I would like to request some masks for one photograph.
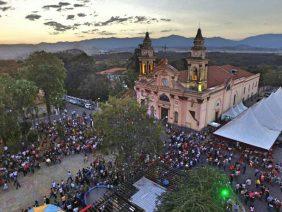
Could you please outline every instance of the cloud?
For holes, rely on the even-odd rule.
[[[73,28],[78,28],[76,27],[81,26],[81,24],[77,23],[76,22],[73,26]]]
[[[86,5],[84,4],[75,4],[72,6],[77,7],[84,7]]]
[[[163,29],[165,30],[161,30],[160,32],[165,33],[179,31],[176,29]]]
[[[74,19],[75,15],[68,15],[67,18],[67,20],[71,20]]]
[[[147,21],[147,18],[144,16],[135,16],[135,20],[134,23],[138,23]]]
[[[27,15],[25,18],[31,21],[33,21],[37,20],[41,18],[41,16],[36,14],[29,14],[31,15]]]
[[[150,17],[142,16],[137,16],[133,17],[133,16],[128,17],[112,16],[111,18],[103,22],[101,22],[95,23],[95,26],[105,26],[110,25],[114,23],[122,23],[126,22],[133,23],[142,23],[147,24],[156,23],[160,21],[164,21],[167,22],[172,20],[170,19],[163,19],[165,18],[159,19]]]
[[[146,24],[157,23],[161,21],[166,21],[167,23],[168,19],[162,19],[164,18],[160,19],[150,17],[142,16],[135,16],[134,19],[134,23],[144,23]]]
[[[93,24],[89,22],[86,22],[82,25],[89,26],[93,25]]]
[[[83,13],[78,13],[77,16],[80,17],[85,17],[87,15]]]
[[[41,8],[45,9],[56,8],[56,9],[61,7],[58,5],[46,5]]]
[[[46,5],[41,8],[46,9],[48,9],[46,10],[53,8],[53,9],[57,9],[57,11],[61,11],[63,7],[65,7],[71,5],[70,3],[66,2],[59,2],[58,4]]]
[[[53,21],[48,21],[50,22],[46,22],[43,24],[51,27],[56,31],[59,32],[64,32],[68,30],[73,29],[73,27],[71,26],[64,25],[60,23]]]
[[[86,31],[82,31],[82,33],[87,34],[92,34],[98,32],[99,30],[95,28],[95,29],[88,30]]]
[[[166,22],[171,22],[171,19],[170,19],[163,18],[159,20]]]
[[[4,12],[13,8],[9,6],[7,7],[0,7],[0,11],[1,10]]]
[[[104,35],[105,36],[109,36],[116,35],[116,33],[109,32],[107,31],[103,31],[96,33],[103,36]]]
[[[6,5],[8,3],[0,0],[0,5]]]
[[[58,5],[62,7],[72,5],[70,3],[66,2],[59,2],[59,4]]]
[[[112,16],[111,18],[103,22],[99,22],[94,25],[97,26],[105,26],[109,25],[113,23],[122,23],[127,21],[131,19],[133,17],[128,17],[122,18],[119,16]]]

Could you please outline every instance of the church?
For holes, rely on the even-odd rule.
[[[178,70],[169,64],[166,58],[162,59],[157,65],[155,54],[148,31],[146,34],[143,42],[137,50],[138,56],[138,64],[140,75],[134,86],[137,100],[140,104],[145,104],[148,108],[148,114],[160,120],[180,126],[194,129],[199,131],[213,121],[219,119],[222,114],[232,107],[239,103],[248,99],[257,94],[260,75],[251,73],[240,68],[231,65],[215,66],[209,66],[209,61],[207,57],[207,50],[205,46],[205,41],[202,35],[201,29],[198,29],[191,52],[186,59],[187,63],[186,70]]]

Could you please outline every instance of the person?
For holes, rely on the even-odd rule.
[[[243,172],[243,176],[245,174],[247,166],[245,162],[243,162],[242,166]]]
[[[8,185],[6,181],[3,186],[3,191],[9,190],[8,189]]]
[[[14,186],[16,186],[16,189],[20,188],[21,186],[17,179],[15,179],[14,182]]]
[[[249,186],[251,186],[251,179],[249,177],[246,181],[246,185]]]
[[[34,207],[39,207],[39,203],[38,200],[35,200]]]
[[[235,212],[239,212],[239,205],[237,201],[233,206],[233,211]]]
[[[69,169],[67,174],[68,176],[67,182],[69,182],[69,179],[72,183],[73,181],[72,175],[70,170]]]
[[[251,203],[250,208],[249,207],[250,212],[255,212],[255,208],[253,203]]]
[[[87,163],[88,161],[88,157],[86,153],[84,156],[84,163]]]

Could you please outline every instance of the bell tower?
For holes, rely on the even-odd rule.
[[[204,39],[202,35],[201,29],[199,28],[196,36],[193,43],[194,44],[192,48],[191,49],[191,56],[186,59],[187,60],[188,68],[188,74],[187,85],[190,89],[195,90],[199,91],[197,92],[201,92],[206,89],[207,89],[207,79],[208,63],[208,59],[206,59],[206,48],[204,45]]]
[[[138,56],[139,68],[140,75],[143,76],[148,74],[154,71],[154,68],[156,59],[153,47],[152,48],[152,43],[149,34],[149,32],[146,32],[146,34],[142,44],[139,45],[139,52]]]

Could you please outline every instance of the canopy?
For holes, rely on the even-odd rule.
[[[141,179],[133,184],[138,190],[138,192],[134,194],[131,198],[131,202],[137,205],[143,209],[147,212],[154,212],[158,204],[158,199],[162,194],[166,192],[166,189],[158,184],[144,177],[141,178]]]
[[[229,110],[222,114],[222,119],[227,119],[225,118],[233,119],[237,117],[239,115],[246,110],[247,110],[247,107],[242,103],[244,102],[240,102],[240,103],[229,109]]]
[[[280,87],[276,92],[271,94],[268,98],[262,100],[244,112],[236,118],[214,132],[214,134],[254,146],[269,150],[277,139],[282,131],[282,90]]]

